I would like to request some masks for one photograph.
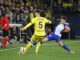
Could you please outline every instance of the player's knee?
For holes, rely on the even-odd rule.
[[[62,47],[64,45],[61,44],[57,44]]]
[[[47,40],[49,39],[45,38],[41,41],[44,42],[49,41]]]
[[[63,43],[59,42],[58,41],[58,45],[62,47],[63,45]]]
[[[44,42],[44,39],[41,41]]]

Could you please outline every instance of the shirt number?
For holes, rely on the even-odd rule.
[[[41,20],[39,23],[39,28],[42,28],[43,27],[42,22]]]

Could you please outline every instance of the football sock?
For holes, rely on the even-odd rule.
[[[37,42],[36,51],[34,52],[38,52],[40,46],[40,42]]]
[[[6,45],[5,44],[5,37],[3,40],[2,46]]]
[[[6,38],[4,47],[6,47],[8,39]]]
[[[32,43],[33,42],[29,42],[26,47],[24,51],[24,52],[28,52],[26,51],[31,47]]]
[[[72,51],[65,45],[63,45],[63,48],[70,52]]]
[[[2,45],[4,47],[6,47],[7,41],[8,41],[6,37],[5,39],[4,37]]]

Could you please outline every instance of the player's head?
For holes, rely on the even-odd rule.
[[[38,17],[40,16],[40,11],[38,10],[35,11],[35,16]]]
[[[6,12],[5,16],[6,15],[8,18],[10,16],[10,12]]]
[[[61,22],[62,24],[66,23],[67,19],[65,16],[61,16]]]

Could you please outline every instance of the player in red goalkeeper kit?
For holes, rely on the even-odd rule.
[[[5,48],[6,48],[6,46],[8,39],[9,29],[10,31],[9,26],[9,21],[8,16],[9,18],[9,12],[6,12],[5,16],[0,20],[0,23],[2,27],[3,35],[4,39],[3,40],[2,47]]]

